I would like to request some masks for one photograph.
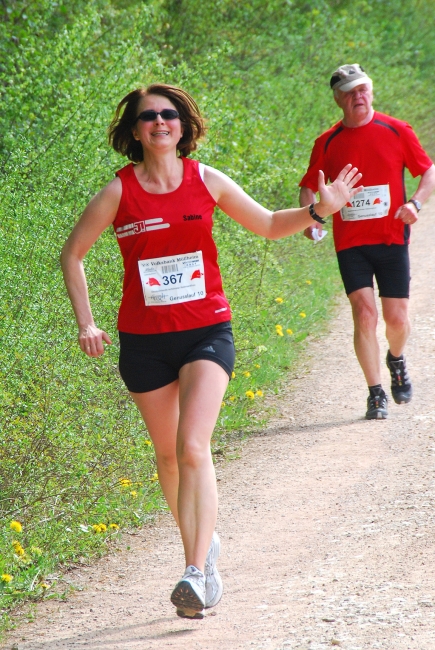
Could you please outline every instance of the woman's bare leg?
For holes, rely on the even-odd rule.
[[[210,441],[219,413],[223,397],[229,380],[226,372],[216,363],[206,360],[197,360],[182,367],[179,376],[180,412],[177,441],[177,453],[179,476],[178,507],[179,521],[186,557],[186,566],[193,565],[203,571],[207,554],[217,518],[217,492],[215,472],[210,449]]]
[[[160,389],[144,393],[131,393],[147,427],[155,449],[160,484],[171,511],[181,531],[186,557],[186,566],[193,565],[203,571],[207,554],[217,518],[217,493],[215,472],[211,455],[210,442],[220,409],[222,400],[229,380],[226,372],[216,363],[205,360],[198,360],[183,366],[178,380]]]
[[[143,393],[130,393],[142,416],[154,445],[159,481],[164,495],[177,524],[179,524],[177,501],[178,501],[178,485],[179,481],[176,445],[179,416],[179,380],[159,389]]]

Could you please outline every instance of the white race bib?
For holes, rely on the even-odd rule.
[[[141,279],[146,306],[156,306],[169,305],[202,299],[206,296],[203,258],[202,251],[192,253],[142,260],[138,260],[139,271]]]
[[[389,211],[391,202],[390,197],[389,184],[384,185],[372,186],[366,187],[356,195],[340,210],[341,216],[343,221],[351,221],[373,219],[381,218],[387,216]]]

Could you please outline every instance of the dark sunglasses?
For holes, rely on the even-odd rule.
[[[140,120],[146,122],[155,121],[159,114],[164,121],[170,120],[174,120],[179,118],[179,114],[177,110],[173,109],[164,109],[159,112],[149,109],[151,110],[146,110],[140,113],[137,117],[135,121]]]

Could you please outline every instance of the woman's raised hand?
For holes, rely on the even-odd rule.
[[[357,171],[359,170],[348,163],[341,171],[333,183],[329,185],[325,185],[323,171],[319,171],[319,176],[318,185],[320,198],[319,207],[328,214],[333,214],[342,208],[351,198],[364,189],[362,185],[355,187],[362,177],[362,174]]]

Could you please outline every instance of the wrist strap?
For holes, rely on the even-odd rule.
[[[414,199],[413,200],[412,198],[407,201],[408,203],[412,203],[416,209],[417,213],[419,212],[421,208],[421,204]]]
[[[314,207],[314,203],[313,203],[309,205],[309,213],[312,219],[316,221],[321,224],[325,224],[326,222],[325,220],[318,215],[315,211]]]

